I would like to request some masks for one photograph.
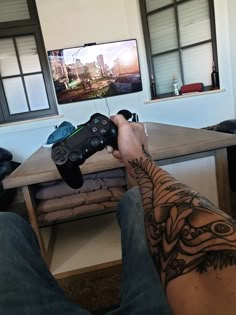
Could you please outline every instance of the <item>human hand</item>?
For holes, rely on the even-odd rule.
[[[129,162],[133,160],[134,158],[138,158],[145,155],[143,149],[143,147],[148,154],[148,149],[147,136],[145,132],[145,128],[144,124],[140,123],[131,123],[126,120],[122,115],[111,116],[111,120],[117,125],[118,129],[118,146],[119,150],[114,150],[112,154],[117,159],[127,167],[130,168]]]

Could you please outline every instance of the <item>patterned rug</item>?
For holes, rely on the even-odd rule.
[[[80,275],[76,275],[61,279],[57,280],[59,284],[64,290],[66,295],[74,302],[80,304],[84,308],[88,310],[97,315],[104,314],[106,310],[111,309],[119,305],[119,301],[121,278],[121,265],[118,266],[110,267],[106,269],[90,272],[86,274]]]

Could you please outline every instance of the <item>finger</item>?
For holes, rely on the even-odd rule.
[[[113,156],[116,160],[122,164],[124,164],[124,162],[122,158],[116,157],[113,155]]]
[[[118,129],[121,125],[125,124],[129,124],[127,120],[125,119],[123,115],[119,114],[118,115],[112,116],[110,117],[113,122],[118,126]]]
[[[119,151],[118,150],[114,150],[112,154],[113,154],[113,157],[117,159],[121,159],[121,156]]]

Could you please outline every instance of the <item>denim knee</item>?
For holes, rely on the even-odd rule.
[[[9,226],[18,226],[22,224],[27,224],[25,220],[17,214],[12,212],[0,212],[0,225],[8,227]]]
[[[132,242],[132,247],[135,248],[137,252],[141,252],[146,251],[147,247],[147,243],[145,234],[144,221],[144,211],[141,197],[140,192],[138,187],[135,187],[125,193],[125,194],[118,205],[117,217],[121,228],[121,232],[124,240],[126,239],[128,242]]]
[[[141,196],[140,192],[138,187],[134,187],[126,192],[123,196],[118,205],[118,215],[119,221],[120,223],[122,219],[124,216],[126,221],[132,220],[130,221],[133,222],[141,218],[139,216],[143,217],[143,208]]]
[[[30,225],[23,218],[16,214],[11,212],[0,212],[0,241],[12,239],[12,238],[16,239],[18,235],[18,237],[19,237],[24,234],[34,234],[32,229]]]

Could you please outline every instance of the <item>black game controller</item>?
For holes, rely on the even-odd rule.
[[[108,145],[116,149],[118,148],[117,144],[118,130],[117,126],[107,117],[99,113],[90,116],[90,120],[84,124],[79,126],[76,130],[60,142],[55,143],[52,147],[51,157],[63,179],[69,186],[75,189],[80,188],[83,184],[83,178],[79,166],[85,162],[85,160],[95,153],[104,149]]]

